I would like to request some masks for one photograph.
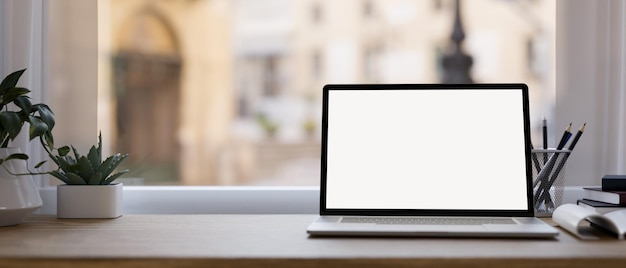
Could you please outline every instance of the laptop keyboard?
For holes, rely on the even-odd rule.
[[[343,217],[341,223],[364,223],[387,224],[417,225],[471,225],[494,224],[518,224],[511,219],[501,218],[461,218],[431,217]]]

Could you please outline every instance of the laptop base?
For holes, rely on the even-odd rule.
[[[372,237],[454,237],[458,238],[463,237],[506,238],[554,238],[560,234],[558,230],[539,219],[532,217],[526,217],[504,218],[502,219],[511,219],[518,224],[486,224],[464,225],[440,225],[418,224],[387,224],[365,223],[341,223],[343,216],[321,216],[307,228],[307,233],[312,236],[349,236]]]

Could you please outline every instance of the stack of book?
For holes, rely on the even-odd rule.
[[[626,175],[607,175],[602,178],[601,187],[588,187],[584,188],[585,195],[583,199],[578,200],[577,205],[571,204],[564,204],[556,208],[552,215],[553,221],[563,228],[581,239],[599,239],[600,235],[592,230],[599,230],[604,231],[622,240],[626,239]]]
[[[602,214],[621,209],[626,209],[626,175],[605,175],[602,179],[601,187],[587,187],[583,188],[585,194],[584,198],[577,201],[577,204],[584,207],[595,210],[597,212]]]

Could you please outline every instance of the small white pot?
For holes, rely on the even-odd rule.
[[[9,160],[4,163],[4,167],[0,166],[0,226],[10,226],[19,224],[27,217],[43,205],[41,197],[40,199],[39,191],[30,175],[14,176],[7,172],[5,167],[13,173],[27,173],[26,162],[21,160]],[[0,158],[5,158],[12,154],[21,152],[19,148],[0,148]]]
[[[109,185],[57,185],[57,218],[116,218],[122,216],[123,212],[123,183],[118,183]]]

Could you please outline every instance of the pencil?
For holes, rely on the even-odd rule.
[[[566,128],[560,141],[556,149],[559,150],[561,150],[565,145],[571,136],[571,129],[572,123],[570,123],[567,128]]]
[[[582,135],[584,131],[586,126],[586,122],[585,122],[578,131],[576,135],[573,140],[568,149],[571,150],[573,150],[577,143],[579,139]]]

